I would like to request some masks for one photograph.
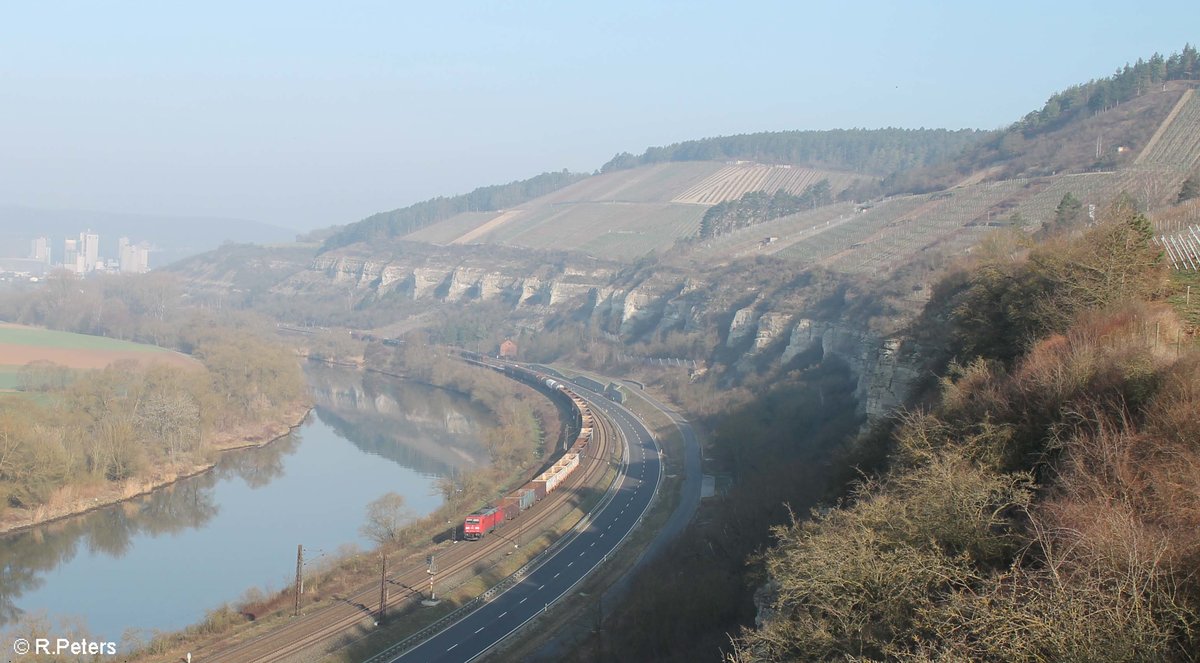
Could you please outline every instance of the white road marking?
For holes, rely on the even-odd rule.
[[[581,558],[585,553],[585,551],[581,551],[579,555]]]
[[[557,573],[552,577],[555,578],[559,577],[560,573]]]
[[[569,567],[573,565],[573,560],[572,562],[570,562],[566,565]]]
[[[485,626],[486,627],[481,627],[473,633],[477,634],[479,633],[487,627]]]
[[[538,591],[542,590],[543,589],[545,585],[544,584],[540,586],[539,585]]]
[[[448,652],[458,646],[458,643],[455,644],[450,646],[446,651]]]
[[[505,611],[498,616],[497,619],[499,619],[503,617],[508,614],[508,611]]]
[[[522,598],[519,602],[519,604],[523,604],[528,598],[529,597],[524,597],[526,598]]]

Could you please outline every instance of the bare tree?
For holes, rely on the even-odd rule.
[[[399,541],[402,528],[414,518],[413,514],[406,504],[404,497],[394,492],[388,492],[367,505],[367,520],[360,530],[364,535],[382,546],[393,544]]]

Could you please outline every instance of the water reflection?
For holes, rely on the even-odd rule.
[[[458,394],[370,373],[364,375],[324,366],[312,366],[308,371],[318,415],[322,421],[365,452],[379,455],[426,474],[444,477],[454,470],[481,466],[489,461],[478,422],[487,420],[487,413]]]
[[[440,497],[432,495],[432,477],[484,464],[488,456],[482,442],[487,414],[461,395],[333,367],[311,366],[306,369],[317,410],[303,429],[265,447],[224,454],[214,470],[127,502],[0,538],[0,626],[20,618],[23,609],[47,610],[51,616],[80,615],[94,628],[118,637],[125,628],[174,629],[194,622],[222,600],[235,600],[246,588],[277,582],[297,542],[333,550],[346,543],[364,544],[358,532],[366,503],[390,489],[406,494],[410,507],[422,515],[437,507]],[[88,589],[77,585],[101,575],[118,591],[96,597],[93,606],[79,599]],[[180,563],[187,563],[191,584],[178,587]],[[183,602],[186,595],[189,604],[162,609],[144,607]]]
[[[299,434],[293,434],[261,449],[244,450],[226,454],[212,471],[172,484],[145,496],[83,515],[57,521],[0,538],[0,624],[19,618],[21,611],[16,603],[21,595],[42,585],[45,573],[73,560],[80,551],[117,558],[127,555],[135,537],[140,534],[156,537],[202,527],[219,513],[213,489],[221,481],[236,477],[253,486],[265,485],[283,472],[282,458],[296,449],[300,439]]]

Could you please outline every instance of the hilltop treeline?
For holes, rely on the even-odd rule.
[[[1119,68],[1110,76],[1089,81],[1052,94],[1040,109],[1032,111],[1016,122],[978,142],[953,161],[912,172],[897,173],[883,180],[883,193],[925,192],[951,186],[968,174],[999,165],[1005,165],[994,177],[1005,178],[1112,169],[1119,164],[1115,148],[1123,143],[1136,146],[1148,140],[1156,123],[1168,112],[1169,106],[1154,107],[1153,97],[1138,110],[1128,111],[1145,116],[1107,117],[1106,111],[1161,90],[1163,83],[1179,80],[1197,80],[1200,76],[1197,50],[1188,44],[1179,52],[1166,57],[1157,54]],[[1097,155],[1094,147],[1097,135],[1101,135],[1107,150]]]
[[[1179,52],[1166,57],[1156,53],[1147,60],[1139,58],[1134,65],[1127,64],[1108,77],[1073,86],[1051,96],[1040,110],[1031,112],[1011,127],[1008,131],[1018,131],[1029,137],[1054,129],[1084,114],[1097,113],[1151,91],[1154,86],[1173,80],[1194,80],[1200,77],[1200,64],[1196,49],[1189,44]]]
[[[1160,252],[1153,246],[1146,219],[1128,209],[1113,209],[1109,221],[1074,240],[1049,240],[1023,258],[1008,254],[972,266],[943,280],[926,313],[927,344],[940,343],[941,384],[929,407],[903,415],[886,436],[866,436],[855,446],[861,462],[886,447],[888,470],[860,481],[840,505],[775,528],[776,545],[764,558],[768,578],[760,604],[761,627],[745,630],[735,641],[729,661],[841,660],[1120,661],[1189,661],[1200,649],[1200,587],[1194,571],[1200,560],[1200,420],[1200,353],[1184,337],[1175,311],[1161,302],[1167,282]]]
[[[547,172],[528,179],[511,182],[507,184],[481,187],[468,193],[450,197],[439,197],[387,212],[378,213],[340,229],[325,240],[322,250],[328,250],[359,242],[372,241],[398,237],[461,213],[503,210],[555,191],[584,178],[586,174],[572,173],[564,169],[558,172]]]
[[[833,199],[831,188],[827,178],[808,186],[800,195],[791,194],[782,188],[769,195],[764,191],[754,191],[743,194],[741,198],[716,204],[709,208],[702,219],[699,238],[706,239],[714,237],[769,220],[832,203]]]
[[[22,368],[19,381],[28,394],[5,394],[0,402],[0,515],[8,508],[36,509],[45,505],[69,513],[71,494],[109,486],[121,493],[131,486],[145,487],[210,461],[214,441],[246,426],[261,428],[264,422],[274,423],[307,396],[296,356],[268,339],[267,331],[247,318],[217,318],[208,314],[180,309],[171,279],[162,275],[81,280],[59,273],[38,290],[0,300],[0,319],[81,332],[152,341],[186,350],[201,362],[193,368],[122,361],[98,371],[74,371],[42,361]]]
[[[792,131],[766,132],[709,138],[649,148],[640,156],[621,152],[600,169],[605,172],[650,164],[675,161],[703,161],[750,160],[765,163],[783,163],[885,176],[897,171],[930,166],[956,157],[987,134],[979,130],[911,129],[888,128],[884,129],[844,129],[820,131]]]

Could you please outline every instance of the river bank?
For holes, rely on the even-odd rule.
[[[98,485],[72,485],[64,486],[55,491],[47,502],[34,508],[9,507],[0,518],[0,535],[19,532],[34,527],[130,500],[171,485],[183,479],[201,474],[212,469],[224,452],[252,447],[261,447],[286,436],[303,423],[314,406],[306,399],[288,408],[278,420],[245,425],[217,434],[208,442],[214,455],[211,461],[155,467],[146,474],[117,483],[106,482]]]

